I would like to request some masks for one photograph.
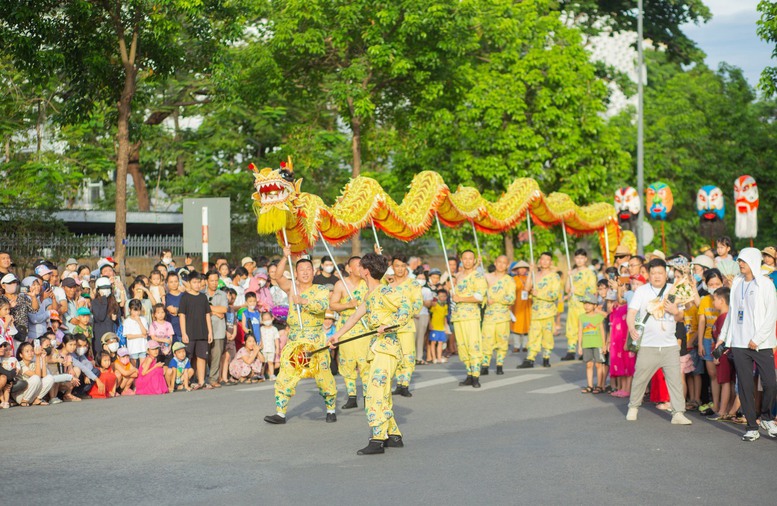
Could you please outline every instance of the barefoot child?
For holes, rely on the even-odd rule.
[[[181,390],[191,391],[190,382],[194,374],[194,371],[189,360],[186,355],[186,348],[184,344],[179,342],[174,344],[172,348],[173,357],[169,363],[168,369],[165,376],[167,381],[169,391],[173,392]]]
[[[583,300],[584,312],[579,318],[577,351],[582,354],[583,360],[586,364],[587,387],[581,393],[593,393],[597,394],[602,392],[605,378],[603,349],[607,348],[604,326],[604,315],[596,310],[598,306],[598,300],[594,297]],[[597,380],[597,386],[593,388],[593,375],[594,363],[596,368]]]
[[[104,385],[103,391],[101,392],[97,385],[93,385],[89,393],[89,396],[94,399],[99,398],[111,398],[116,396],[117,378],[111,367],[112,366],[111,357],[108,352],[102,352],[98,359],[98,364],[100,372],[100,378]]]
[[[261,344],[257,344],[256,339],[252,333],[247,333],[245,339],[245,346],[239,350],[229,366],[230,374],[237,379],[239,383],[252,382],[251,378],[255,375],[261,375],[263,368],[261,350],[262,352]]]
[[[118,389],[121,395],[134,395],[133,385],[138,375],[138,369],[131,363],[128,349],[123,347],[118,349],[117,353],[117,357],[113,365],[115,374],[117,378]]]

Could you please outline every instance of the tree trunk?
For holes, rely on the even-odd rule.
[[[125,265],[125,245],[123,241],[126,237],[126,223],[127,205],[126,198],[127,192],[126,183],[129,157],[131,149],[129,135],[129,124],[132,100],[136,90],[136,71],[133,62],[125,66],[125,81],[118,107],[118,115],[117,134],[118,150],[116,166],[116,197],[115,206],[116,210],[115,227],[115,260],[118,264],[122,282],[124,281]]]
[[[352,133],[352,156],[353,160],[352,167],[352,178],[355,178],[359,176],[361,171],[361,128],[362,124],[360,116],[353,116],[351,121]],[[359,238],[360,234],[358,232],[353,238],[351,243],[352,253],[351,251],[352,256],[361,256],[361,250]]]
[[[507,231],[504,236],[504,240],[505,254],[511,264],[514,260],[514,249],[513,236],[512,231]]]
[[[144,212],[150,211],[150,199],[146,182],[140,169],[139,156],[140,140],[136,143],[131,145],[127,171],[132,177],[136,195],[138,202],[138,210]]]

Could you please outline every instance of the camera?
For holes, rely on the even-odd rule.
[[[714,349],[711,353],[714,358],[718,360],[720,360],[723,355],[728,351],[728,347],[723,343],[722,342],[719,346]]]

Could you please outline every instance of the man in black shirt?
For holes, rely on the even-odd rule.
[[[323,256],[321,260],[320,271],[313,279],[313,284],[322,285],[326,286],[331,291],[338,279],[333,273],[335,269],[333,260],[328,256]]]
[[[187,291],[182,295],[178,312],[182,336],[182,342],[187,345],[187,353],[195,366],[197,378],[197,384],[193,385],[193,389],[205,388],[207,389],[214,388],[209,385],[205,385],[205,375],[210,343],[213,341],[213,335],[210,316],[210,307],[207,295],[200,292],[202,288],[202,278],[200,274],[194,273],[189,276]]]

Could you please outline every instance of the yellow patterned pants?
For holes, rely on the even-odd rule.
[[[409,386],[415,367],[416,353],[415,332],[398,332],[397,334],[402,351],[402,358],[399,362],[396,373],[397,380],[397,384],[403,386]]]
[[[576,351],[579,331],[579,317],[585,312],[582,302],[580,301],[573,295],[568,302],[568,307],[566,324],[567,350],[570,351]]]
[[[453,322],[459,357],[466,367],[468,375],[479,378],[482,359],[481,344],[481,329],[479,319],[468,320]]]
[[[295,395],[297,383],[302,379],[299,373],[290,362],[290,358],[296,347],[294,342],[290,342],[284,347],[280,361],[280,371],[275,382],[275,393],[276,411],[281,414],[285,414],[287,410],[289,399]],[[336,402],[336,384],[329,367],[329,353],[323,352],[312,355],[311,360],[317,361],[318,370],[314,378],[320,394],[324,398],[326,407],[328,412],[335,412]]]
[[[554,317],[540,319],[532,318],[530,323],[528,339],[528,351],[527,360],[534,360],[541,350],[543,358],[549,358],[554,347],[554,338],[553,334],[554,324]]]
[[[388,435],[401,435],[395,420],[393,410],[393,403],[391,391],[391,380],[395,373],[398,361],[394,356],[382,353],[374,353],[370,363],[369,378],[365,399],[365,411],[368,423],[372,432],[372,439],[383,440],[387,439]]]
[[[365,397],[369,378],[369,365],[367,362],[370,340],[366,338],[362,338],[339,346],[339,358],[338,362],[339,366],[338,372],[343,378],[345,383],[347,394],[349,397],[357,396],[357,388],[356,384],[357,376],[361,377],[363,391]]]
[[[496,349],[496,365],[502,366],[509,347],[510,321],[498,322],[499,323],[484,321],[482,328],[482,349],[483,355],[482,366],[487,368],[490,364],[492,355]]]

